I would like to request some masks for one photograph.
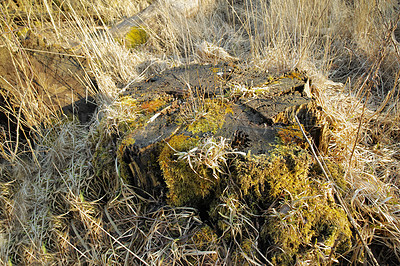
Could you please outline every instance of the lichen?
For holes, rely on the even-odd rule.
[[[181,152],[188,151],[195,147],[199,144],[199,138],[195,137],[190,137],[183,135],[178,135],[171,138],[161,151],[159,158],[159,162],[168,190],[168,198],[171,203],[176,206],[193,206],[197,207],[205,203],[212,192],[218,181],[213,177],[211,169],[210,169],[204,165],[195,166],[191,165],[189,161],[185,160],[177,160],[176,152],[179,151]]]
[[[151,114],[157,111],[168,102],[163,99],[159,98],[158,98],[147,101],[142,102],[140,106],[143,112],[147,114]]]

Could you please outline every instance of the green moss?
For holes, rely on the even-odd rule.
[[[265,204],[269,202],[275,202],[274,207],[268,216],[265,223],[262,227],[262,238],[266,243],[269,238],[278,248],[272,257],[275,264],[284,265],[291,265],[298,259],[305,258],[315,251],[318,244],[329,248],[335,246],[337,251],[343,252],[351,248],[351,236],[350,225],[345,213],[335,202],[329,191],[329,185],[323,182],[324,179],[311,178],[309,170],[312,161],[307,151],[295,146],[285,146],[279,145],[270,156],[262,155],[256,156],[249,154],[245,160],[236,162],[238,182],[243,192],[253,200]]]
[[[191,123],[187,126],[187,130],[195,134],[198,133],[203,133],[210,132],[215,133],[224,125],[225,115],[232,112],[232,110],[229,104],[225,103],[220,100],[216,99],[205,99],[200,111],[206,115],[197,118]],[[186,123],[186,120],[182,120],[181,122]]]
[[[101,177],[112,170],[115,158],[113,154],[114,150],[113,151],[113,146],[111,138],[105,137],[102,140],[100,136],[97,136],[95,142],[97,139],[96,147],[94,153],[92,157],[92,163],[95,174],[97,176]]]
[[[302,133],[301,130],[297,124],[294,125],[290,125],[285,127],[279,128],[278,129],[277,134],[282,145],[293,145],[298,146],[306,150],[309,146]]]
[[[211,227],[207,225],[203,226],[193,235],[192,240],[198,250],[203,251],[207,251],[210,247],[211,246],[216,244],[218,240],[218,237]]]
[[[264,226],[261,234],[263,238],[268,238],[272,239],[273,243],[280,248],[283,252],[277,252],[273,257],[274,263],[282,265],[292,265],[295,260],[301,260],[308,257],[318,251],[318,246],[322,246],[326,248],[331,248],[335,247],[337,252],[342,253],[351,248],[351,233],[350,226],[345,213],[341,208],[320,195],[314,195],[314,197],[305,197],[297,198],[293,201],[286,201],[295,204],[286,205],[287,209],[280,208],[270,217]]]
[[[93,155],[91,161],[93,167],[94,175],[88,181],[87,189],[83,190],[83,194],[89,201],[100,199],[106,201],[111,193],[109,195],[109,192],[114,190],[117,183],[115,167],[116,151],[116,134],[113,133],[104,129],[104,121],[101,121],[99,126],[90,139],[92,146],[92,153]]]
[[[196,166],[190,165],[188,160],[177,160],[176,151],[183,152],[188,151],[199,144],[199,138],[192,138],[182,135],[178,135],[171,138],[162,150],[159,157],[159,163],[167,186],[169,190],[168,194],[169,202],[176,206],[197,206],[204,204],[215,186],[217,181],[212,175],[212,171],[204,165]]]
[[[256,242],[256,240],[247,238],[240,242],[240,249],[236,249],[233,253],[232,255],[232,259],[233,265],[243,265],[248,266],[253,265],[255,264],[249,262],[251,261],[247,259],[250,258],[250,259],[255,257],[255,253],[254,255],[255,249],[254,245]]]
[[[335,184],[340,190],[345,191],[350,187],[344,178],[344,171],[340,164],[334,163],[326,160],[325,159],[324,164],[327,168],[325,169],[328,174],[332,179],[332,180]],[[320,164],[315,164],[311,169],[312,174],[310,175],[315,176],[321,176],[321,178],[324,178],[324,174],[322,170],[319,165]]]
[[[148,36],[144,28],[142,27],[132,27],[125,37],[126,44],[128,48],[134,48],[147,42],[148,38]]]
[[[131,174],[129,165],[125,161],[123,157],[124,157],[124,153],[126,148],[131,145],[134,145],[135,141],[135,139],[129,136],[126,136],[121,142],[118,147],[117,153],[117,157],[119,165],[119,173],[121,178],[127,183],[129,183],[129,179],[131,178]]]
[[[279,197],[284,189],[289,190],[294,193],[300,193],[306,189],[309,184],[307,177],[310,159],[306,151],[297,147],[280,146],[270,155],[263,154],[257,155],[248,154],[245,160],[237,160],[236,163],[238,182],[244,194],[254,193],[257,197],[261,198],[267,195],[271,198]]]

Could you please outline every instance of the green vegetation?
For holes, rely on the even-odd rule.
[[[229,104],[225,103],[221,100],[217,99],[203,99],[195,103],[191,102],[191,101],[187,103],[187,110],[185,108],[180,120],[180,123],[187,125],[187,130],[195,134],[198,133],[204,133],[209,132],[216,133],[223,125],[225,119],[225,115],[232,111]]]
[[[191,150],[197,147],[200,142],[198,138],[192,138],[182,135],[178,135],[171,138],[171,139],[161,152],[159,159],[160,165],[164,175],[164,178],[169,190],[168,195],[170,201],[173,205],[180,206],[198,206],[205,201],[215,187],[218,180],[212,176],[212,171],[205,165],[193,165],[195,162],[190,161],[191,152],[195,153],[198,150]],[[176,160],[174,155],[178,151],[183,152],[187,152],[187,160]]]

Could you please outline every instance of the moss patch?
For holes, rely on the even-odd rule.
[[[309,171],[312,161],[309,154],[304,150],[298,147],[284,146],[278,146],[270,156],[262,155],[248,155],[245,160],[236,162],[238,181],[243,192],[253,201],[265,204],[274,202],[274,206],[266,218],[265,223],[262,227],[262,239],[266,242],[272,242],[274,246],[278,247],[271,257],[274,263],[281,265],[291,265],[298,259],[308,258],[322,247],[330,251],[334,247],[342,252],[348,250],[351,246],[351,235],[350,224],[345,213],[335,202],[330,191],[330,186],[317,177],[311,177]]]
[[[266,196],[272,199],[279,197],[285,189],[295,193],[300,193],[306,189],[309,184],[307,177],[310,160],[306,151],[299,148],[284,146],[278,146],[271,155],[262,154],[260,155],[255,155],[249,154],[245,160],[240,160],[236,161],[237,175],[238,182],[245,195],[252,193],[257,197],[261,199]]]
[[[278,132],[277,132],[279,139],[283,145],[293,145],[298,146],[304,149],[307,149],[309,145],[308,144],[303,135],[298,125],[297,124],[295,125],[291,125],[278,129]]]
[[[214,245],[216,244],[218,240],[218,236],[216,234],[212,229],[212,228],[207,225],[206,225],[202,227],[193,235],[192,240],[195,245],[196,245],[197,249],[202,251],[206,251],[211,247],[209,246]]]
[[[217,99],[204,99],[200,104],[199,110],[192,111],[192,115],[201,114],[192,118],[182,117],[180,122],[185,124],[189,122],[187,126],[188,131],[195,134],[199,133],[203,133],[210,132],[215,133],[224,125],[225,115],[232,112],[232,109],[229,104]]]
[[[159,157],[160,166],[164,176],[165,181],[169,190],[168,197],[171,204],[178,206],[193,206],[197,207],[204,204],[207,200],[218,182],[213,176],[211,170],[204,165],[195,166],[191,164],[189,160],[177,160],[176,152],[188,152],[199,144],[199,138],[195,137],[190,138],[184,135],[178,135],[171,138],[162,150]]]
[[[135,139],[131,137],[127,136],[121,142],[118,148],[117,152],[117,156],[120,167],[119,168],[119,172],[120,176],[125,182],[129,183],[130,177],[131,179],[131,174],[129,165],[124,157],[125,151],[126,148],[131,146],[135,144]]]
[[[142,27],[132,27],[125,37],[126,44],[128,48],[135,48],[138,46],[146,43],[148,39],[148,36],[144,28]]]

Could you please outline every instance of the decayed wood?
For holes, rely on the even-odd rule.
[[[156,0],[155,2],[137,14],[125,19],[116,25],[109,30],[113,37],[120,38],[126,35],[132,27],[136,27],[141,25],[146,24],[151,21],[167,9],[167,8],[173,10],[179,14],[181,14],[185,17],[189,17],[195,15],[199,10],[202,5],[209,5],[216,1],[214,0],[189,0],[191,1],[183,0]]]

